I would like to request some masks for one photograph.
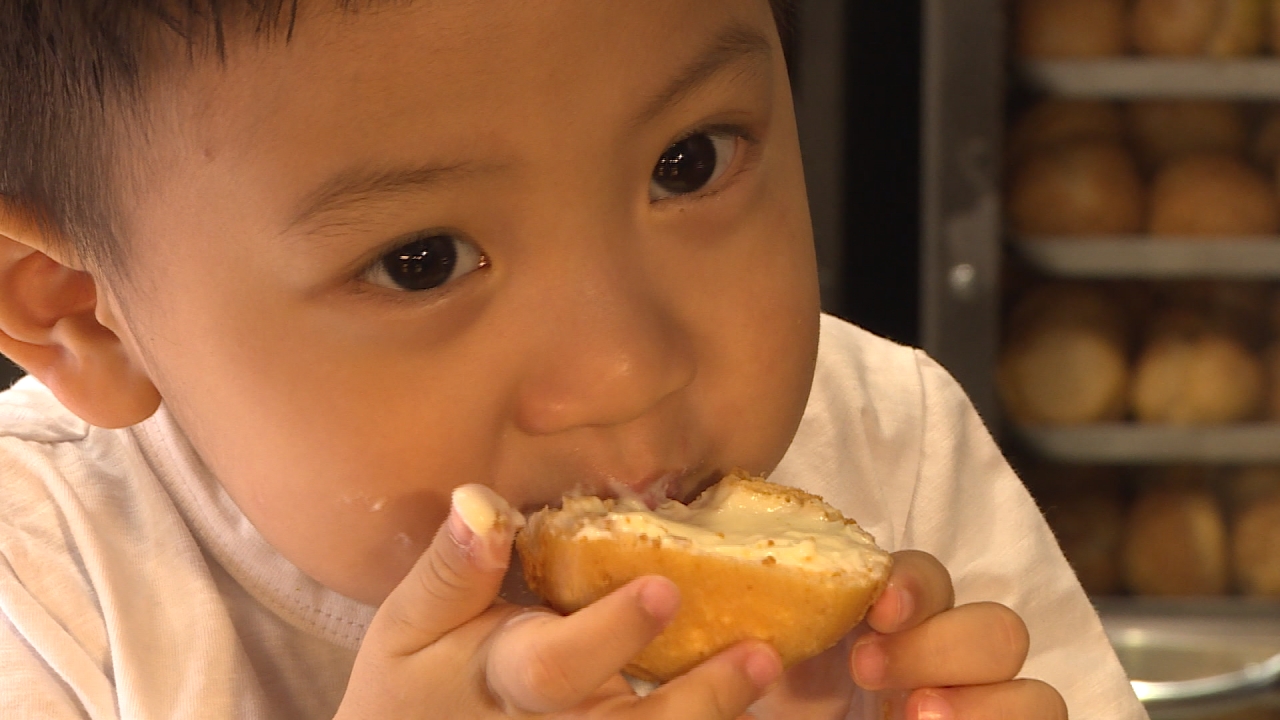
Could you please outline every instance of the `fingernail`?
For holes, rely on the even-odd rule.
[[[778,680],[783,671],[780,659],[775,652],[767,648],[760,648],[750,652],[744,662],[744,670],[753,684],[760,690],[767,690]]]
[[[852,664],[854,679],[859,686],[867,690],[878,690],[883,688],[887,671],[887,655],[877,634],[870,633],[857,641],[853,650]]]
[[[458,519],[473,536],[487,535],[497,523],[499,503],[506,504],[499,496],[487,487],[472,484],[460,486],[454,489],[451,495],[452,507]]]
[[[670,583],[657,580],[653,580],[645,583],[640,589],[638,595],[638,600],[644,611],[660,623],[664,627],[673,620],[677,612],[679,604],[679,596]]]
[[[934,693],[927,693],[921,699],[917,707],[917,720],[950,720],[953,716],[950,704],[942,697]]]
[[[449,534],[457,545],[464,549],[470,549],[475,540],[476,535],[462,515],[455,502],[451,507],[446,523]]]
[[[909,591],[900,587],[896,588],[897,604],[897,615],[895,629],[904,625],[910,618],[914,611],[914,599]]]
[[[456,543],[473,557],[481,565],[494,568],[505,567],[508,554],[505,543],[495,542],[496,531],[517,528],[523,524],[523,516],[511,508],[503,498],[485,486],[470,484],[457,487],[452,491],[450,513],[446,522],[449,533]],[[493,547],[502,544],[502,548]]]

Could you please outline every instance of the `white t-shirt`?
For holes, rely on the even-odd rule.
[[[37,382],[28,377],[0,396],[0,697],[5,717],[170,719],[177,718],[330,718],[341,698],[358,645],[375,610],[318,585],[269,547],[212,478],[164,409],[140,425],[119,431],[91,427],[67,411]],[[952,572],[959,603],[990,599],[1014,607],[1028,623],[1033,644],[1023,675],[1047,680],[1066,697],[1073,718],[1138,720],[1144,716],[1092,610],[1039,513],[953,378],[924,355],[824,315],[816,379],[798,435],[772,479],[818,492],[857,520],[887,549],[917,548],[935,554]]]

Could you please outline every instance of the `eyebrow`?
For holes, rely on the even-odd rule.
[[[359,206],[372,197],[442,185],[478,172],[482,169],[468,163],[437,165],[379,171],[351,170],[340,173],[306,196],[299,204],[299,209],[285,227],[292,228],[312,221],[319,216],[335,212],[351,206]]]
[[[370,198],[403,191],[416,191],[445,184],[483,170],[469,163],[460,163],[381,171],[353,170],[340,173],[306,196],[299,204],[299,209],[286,225],[286,230],[314,221],[317,217],[341,211],[346,207],[360,206]],[[774,51],[768,39],[756,29],[743,24],[732,24],[723,29],[706,51],[686,66],[658,93],[651,97],[632,121],[636,127],[650,122],[680,102],[729,66],[749,61],[767,59]]]
[[[728,66],[735,64],[766,59],[772,55],[773,49],[768,39],[755,28],[742,24],[733,24],[723,29],[708,50],[682,69],[664,89],[653,97],[634,118],[633,123],[638,126],[653,120],[681,101]]]

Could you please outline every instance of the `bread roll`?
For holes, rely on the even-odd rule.
[[[1196,489],[1148,488],[1139,493],[1130,511],[1123,550],[1123,560],[1126,582],[1131,591],[1139,594],[1172,596],[1217,595],[1226,592],[1229,580],[1226,528],[1218,502],[1210,492]]]
[[[532,515],[516,540],[528,586],[561,612],[575,612],[639,576],[655,574],[666,576],[681,589],[681,605],[675,620],[625,668],[640,680],[667,681],[738,641],[755,638],[772,643],[788,666],[831,647],[854,628],[887,582],[892,560],[865,532],[817,496],[735,473],[711,488],[687,506],[670,500],[651,512],[640,500],[565,496],[561,509],[545,509]]]
[[[1125,412],[1129,371],[1121,312],[1105,294],[1087,286],[1051,285],[1030,294],[1011,312],[1008,335],[997,365],[997,389],[1012,420],[1026,425],[1074,425],[1120,419]]]
[[[1030,153],[1013,173],[1008,202],[1011,227],[1016,234],[1027,236],[1129,234],[1141,232],[1144,225],[1145,191],[1137,166],[1129,152],[1120,144],[1102,141],[1077,141],[1060,144]]]
[[[1043,59],[1084,58],[1123,55],[1128,49],[1128,18],[1125,0],[1019,0],[1016,11],[1015,40],[1016,52],[1020,57]]]
[[[1149,55],[1230,57],[1256,54],[1261,49],[1266,33],[1266,0],[1136,0],[1132,10],[1132,41],[1138,51]]]
[[[1193,154],[1208,152],[1238,155],[1244,152],[1248,143],[1248,130],[1241,108],[1234,103],[1214,101],[1162,100],[1133,102],[1126,106],[1125,115],[1131,137],[1139,156],[1148,168],[1156,169],[1171,161]]]
[[[1044,493],[1040,499],[1046,518],[1066,557],[1087,593],[1094,595],[1108,595],[1118,593],[1122,586],[1120,555],[1124,530],[1124,505],[1118,482],[1114,479],[1107,483],[1086,481],[1074,486],[1060,486]]]
[[[1244,595],[1280,597],[1280,491],[1273,490],[1269,493],[1259,495],[1237,512],[1231,535],[1231,551],[1237,586]]]
[[[1275,234],[1280,227],[1280,208],[1271,180],[1234,157],[1215,154],[1196,154],[1171,163],[1158,173],[1151,188],[1150,232],[1155,235],[1188,237],[1199,236],[1247,236]]]
[[[1051,98],[1037,103],[1022,114],[1011,129],[1006,156],[1010,166],[1015,166],[1032,151],[1072,141],[1093,140],[1121,143],[1125,136],[1125,124],[1120,112],[1114,104],[1102,101],[1070,100]]]
[[[1141,422],[1180,425],[1204,425],[1236,422],[1255,418],[1261,408],[1264,388],[1263,373],[1260,361],[1241,341],[1227,333],[1211,329],[1186,328],[1178,331],[1170,329],[1151,339],[1137,358],[1131,388],[1131,403],[1134,417]]]

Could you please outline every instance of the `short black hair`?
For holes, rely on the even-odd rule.
[[[127,129],[136,129],[143,116],[143,90],[150,74],[173,64],[172,49],[185,47],[189,58],[200,52],[224,53],[227,33],[291,34],[299,0],[0,0],[0,197],[45,227],[51,240],[66,245],[57,249],[99,268],[122,269],[124,256],[118,214],[122,167],[115,156]],[[328,0],[342,5],[352,0]]]
[[[52,231],[50,237],[64,239],[68,247],[58,248],[95,266],[119,270],[124,266],[117,198],[121,169],[113,154],[131,123],[142,119],[138,111],[149,74],[172,62],[162,48],[185,47],[189,56],[199,52],[223,56],[228,33],[291,37],[300,0],[0,0],[0,195]],[[795,0],[770,0],[785,48],[793,23]],[[343,10],[357,7],[363,0],[327,0]]]

